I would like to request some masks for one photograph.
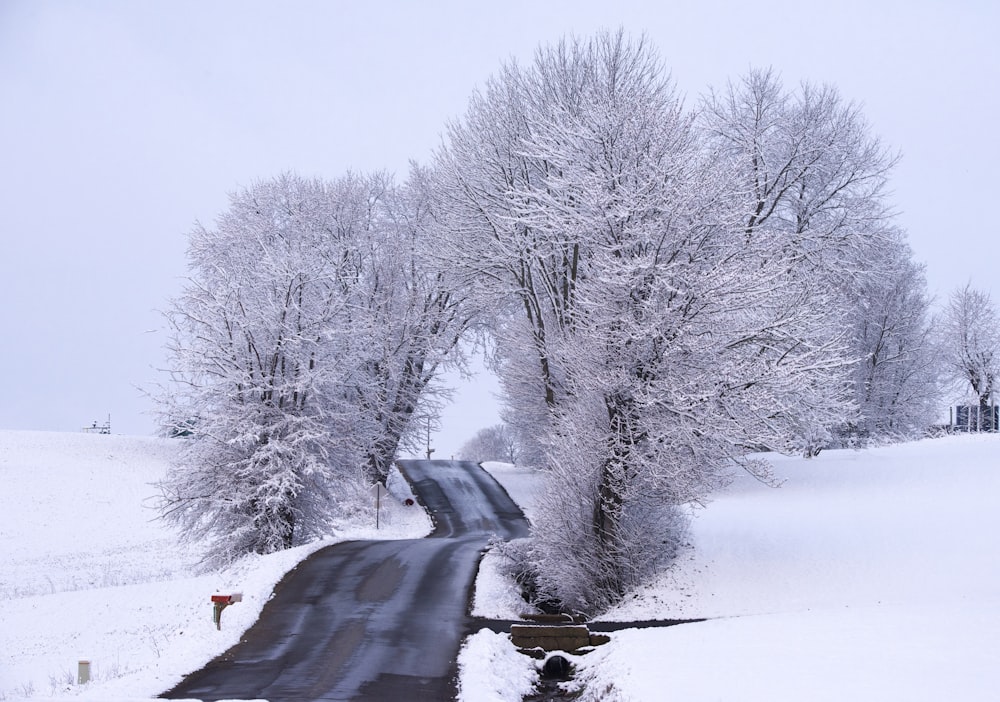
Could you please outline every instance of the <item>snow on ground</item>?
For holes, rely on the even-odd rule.
[[[695,514],[689,551],[659,583],[636,594],[605,618],[618,621],[710,617],[711,621],[668,628],[632,629],[614,634],[611,643],[576,661],[580,671],[574,684],[587,686],[587,700],[908,700],[994,700],[1000,687],[1000,474],[1000,436],[955,436],[862,451],[829,451],[812,460],[777,457],[772,463],[785,484],[775,490],[744,475]],[[504,643],[481,633],[480,637],[498,647]]]
[[[345,530],[334,538],[265,557],[249,558],[222,572],[197,575],[198,552],[179,546],[176,534],[155,517],[155,482],[162,478],[178,440],[85,434],[0,431],[0,654],[0,700],[60,698],[95,700],[147,699],[162,692],[238,641],[240,635],[254,622],[277,581],[309,553],[336,540],[363,538],[408,538],[426,535],[432,526],[423,511],[383,498],[379,531],[373,523]],[[221,631],[212,622],[211,594],[242,591],[243,601],[224,610]],[[90,660],[93,682],[85,686],[75,685],[79,660]]]
[[[606,618],[616,620],[710,617],[703,623],[614,633],[612,642],[577,660],[576,685],[586,684],[585,699],[633,701],[660,700],[992,700],[1000,686],[1000,528],[1000,436],[956,436],[864,451],[829,451],[812,460],[774,458],[783,486],[775,490],[742,475],[694,517],[690,549],[659,582],[632,597]],[[254,620],[276,581],[308,553],[329,541],[243,562],[225,572],[197,576],[192,566],[198,555],[177,546],[175,538],[148,506],[176,443],[166,440],[93,435],[0,432],[0,699],[149,699],[231,645]],[[539,664],[515,652],[507,636],[484,630],[467,639],[461,654],[461,701],[517,702],[529,688]],[[476,609],[488,616],[513,619],[523,606],[488,559],[477,582]],[[380,538],[427,533],[430,524],[421,512],[390,501],[379,531],[360,527],[337,538]],[[529,470],[491,463],[487,466],[531,517],[540,477]],[[210,593],[241,589],[245,600],[224,611],[222,632],[211,623]],[[72,683],[79,659],[91,659],[96,681],[84,687]]]
[[[535,518],[536,500],[541,487],[541,475],[536,469],[497,462],[483,462],[481,466],[500,483],[530,521]]]
[[[477,577],[471,612],[473,616],[496,619],[515,619],[524,614],[532,613],[536,611],[522,599],[509,580],[503,575],[501,559],[490,549],[483,555]],[[541,486],[540,474],[536,470],[498,462],[483,462],[482,466],[502,485],[511,497],[521,508],[529,520],[533,519],[536,498]]]

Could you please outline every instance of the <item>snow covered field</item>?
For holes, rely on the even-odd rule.
[[[997,700],[1000,692],[1000,436],[951,436],[865,451],[829,451],[810,461],[779,457],[773,462],[785,485],[773,490],[744,475],[696,515],[691,534],[692,548],[662,581],[631,599],[606,618],[621,621],[661,618],[712,618],[707,622],[660,629],[630,630],[614,634],[611,643],[580,659],[578,681],[587,683],[589,700],[838,700]],[[499,636],[481,631],[476,647],[503,652]],[[497,694],[477,699],[518,699]]]
[[[1000,683],[1000,436],[957,436],[859,452],[830,450],[811,461],[777,458],[775,471],[787,481],[775,490],[742,477],[695,516],[689,553],[656,586],[636,595],[608,617],[617,620],[709,616],[707,623],[616,632],[611,643],[580,659],[576,684],[586,682],[590,700],[993,700]],[[182,549],[148,505],[175,445],[169,440],[113,436],[0,431],[0,699],[149,699],[232,644],[253,621],[281,574],[323,543],[246,561],[224,573],[196,575],[197,554]],[[506,637],[485,631],[471,637],[461,655],[463,701],[518,700],[533,680],[533,661],[515,653]],[[359,526],[337,538],[408,536],[428,531],[426,516],[389,501],[380,530]],[[501,618],[520,605],[486,562],[478,586],[476,612]],[[529,514],[537,477],[524,469],[490,465],[494,473]],[[221,632],[211,622],[210,594],[241,589],[245,601],[225,609]],[[95,681],[84,687],[74,684],[78,660],[91,660]]]
[[[153,698],[237,642],[241,633],[254,622],[277,581],[301,559],[334,539],[263,557],[247,559],[225,572],[197,575],[198,553],[177,546],[177,535],[156,518],[153,483],[163,476],[177,440],[84,434],[0,431],[0,684],[0,700],[67,698],[108,701]],[[373,508],[371,524],[345,530],[335,539],[415,537],[429,533],[431,524],[423,511],[385,499],[377,532]],[[242,591],[243,601],[224,610],[221,632],[212,624],[211,594]],[[91,661],[92,682],[84,687],[75,684],[80,659]]]

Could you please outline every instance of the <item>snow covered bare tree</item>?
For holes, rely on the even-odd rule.
[[[939,331],[939,340],[945,375],[957,384],[966,384],[973,392],[978,403],[979,429],[989,431],[998,429],[993,424],[992,398],[1000,372],[1000,318],[989,294],[968,284],[963,288],[953,292],[941,317]]]
[[[344,301],[341,291],[358,273],[359,263],[351,242],[333,238],[331,201],[324,183],[285,176],[258,184],[231,197],[230,209],[219,218],[214,229],[197,226],[191,235],[188,255],[192,275],[181,297],[174,300],[167,317],[175,332],[171,345],[174,385],[163,397],[164,417],[191,432],[177,463],[163,483],[165,516],[183,526],[189,539],[211,539],[210,562],[223,562],[250,552],[265,553],[289,547],[294,541],[323,528],[322,518],[341,481],[355,479],[333,439],[331,428],[347,416],[333,416],[323,399],[340,380],[335,362]]]
[[[839,221],[878,209],[879,204],[826,207],[844,191],[846,203],[882,182],[846,175],[852,168],[818,146],[831,138],[829,121],[797,115],[809,137],[817,175],[801,164],[786,189],[796,197],[753,192],[753,141],[732,141],[723,127],[738,135],[749,126],[716,119],[716,129],[704,131],[687,116],[652,47],[618,33],[541,48],[529,68],[508,65],[472,100],[464,122],[452,126],[439,162],[440,194],[451,235],[447,253],[499,312],[494,324],[508,409],[537,427],[549,483],[535,528],[534,562],[540,589],[567,607],[592,612],[608,606],[657,569],[681,534],[678,505],[699,499],[724,479],[732,460],[763,476],[767,467],[746,458],[748,448],[791,449],[810,426],[830,427],[848,416],[850,368],[847,334],[832,321],[844,320],[826,267],[851,257],[864,235]],[[770,224],[760,215],[781,211]]]
[[[365,484],[384,475],[410,430],[416,405],[426,402],[433,375],[459,336],[467,319],[441,274],[427,273],[421,262],[427,225],[426,194],[416,185],[397,189],[385,175],[347,176],[331,183],[285,175],[238,192],[214,229],[195,227],[188,252],[192,274],[183,294],[173,302],[167,317],[175,330],[171,346],[173,385],[162,397],[165,422],[189,435],[178,463],[163,483],[164,515],[183,526],[189,538],[211,540],[210,562],[224,562],[250,552],[264,553],[282,549],[326,531],[332,519],[352,508]]]
[[[385,480],[401,446],[410,445],[418,438],[414,418],[419,406],[423,414],[434,415],[448,392],[433,381],[444,365],[457,363],[460,350],[457,343],[475,318],[472,309],[458,292],[449,266],[439,266],[429,253],[437,246],[436,225],[430,207],[430,186],[427,172],[414,166],[409,181],[401,187],[393,187],[381,177],[369,182],[368,212],[374,212],[374,221],[359,235],[370,262],[352,297],[350,324],[355,345],[353,358],[359,359],[347,404],[357,410],[356,420],[366,424],[365,469],[368,481]],[[371,192],[371,182],[378,183],[378,196]]]
[[[860,278],[854,296],[855,317],[851,355],[858,359],[854,381],[857,415],[842,428],[843,439],[849,443],[908,439],[921,436],[935,421],[940,397],[939,372],[930,316],[930,300],[927,293],[923,267],[914,262],[910,249],[901,235],[873,252],[868,269]]]
[[[742,218],[746,237],[765,241],[786,264],[789,276],[797,281],[804,303],[827,320],[816,327],[822,335],[837,329],[844,330],[843,347],[861,364],[869,352],[849,336],[864,300],[857,293],[885,271],[872,263],[885,260],[884,249],[894,246],[898,235],[884,196],[889,174],[897,159],[872,134],[856,104],[845,103],[833,87],[804,84],[795,92],[787,91],[772,70],[752,70],[740,81],[721,93],[711,92],[703,102],[699,122],[710,144],[733,177],[730,208]],[[800,431],[803,451],[808,455],[820,449],[829,438],[832,425],[817,422],[817,418],[803,412]],[[828,413],[828,421],[838,414]]]

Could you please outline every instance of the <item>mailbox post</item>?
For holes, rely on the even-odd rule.
[[[221,631],[221,616],[223,609],[231,604],[242,601],[242,593],[233,593],[231,594],[216,594],[211,596],[211,601],[213,605],[213,621],[216,625],[217,629]]]

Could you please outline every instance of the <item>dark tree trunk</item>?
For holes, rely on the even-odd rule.
[[[991,403],[991,391],[979,396],[979,425],[978,429],[981,431],[992,432],[999,428],[995,425],[995,417],[993,407]]]
[[[592,526],[599,550],[599,558],[604,568],[602,584],[606,591],[620,597],[625,594],[626,585],[621,558],[624,548],[622,530],[626,491],[636,472],[634,464],[636,448],[643,438],[638,414],[632,399],[620,394],[615,394],[605,398],[609,422],[608,453],[602,467],[594,508]]]

